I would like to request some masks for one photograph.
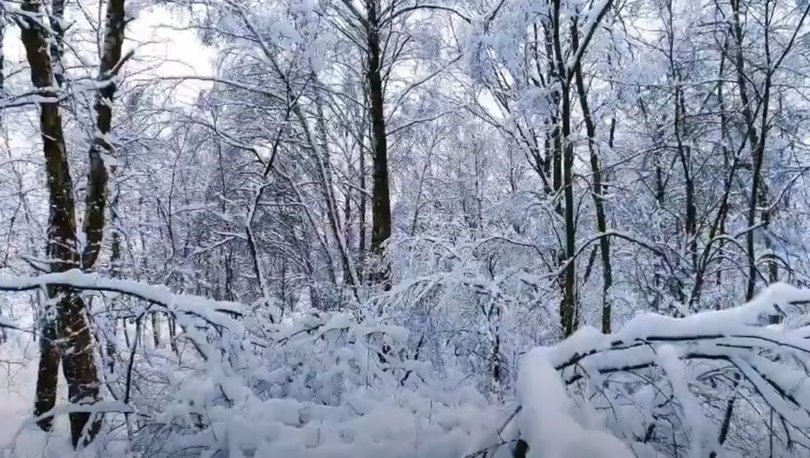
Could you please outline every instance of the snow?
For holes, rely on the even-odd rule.
[[[130,280],[104,278],[96,274],[85,273],[77,269],[73,269],[65,272],[44,274],[36,277],[0,276],[0,290],[17,291],[31,290],[43,287],[48,284],[55,285],[69,285],[78,289],[85,290],[115,292],[127,294],[164,307],[170,312],[195,316],[203,319],[211,324],[220,324],[228,326],[234,331],[239,327],[238,322],[228,317],[232,315],[242,315],[245,307],[238,303],[223,301],[216,301],[197,296],[187,295],[174,295],[163,285],[149,285]]]
[[[368,163],[367,112],[367,7],[362,0],[179,0],[163,6],[135,0],[125,39],[138,53],[116,80],[115,141],[123,153],[110,213],[122,259],[109,262],[106,242],[97,268],[151,284],[74,271],[37,276],[0,276],[0,291],[36,291],[54,283],[82,291],[95,340],[104,400],[91,408],[105,412],[104,427],[89,455],[316,456],[505,456],[520,437],[530,444],[530,456],[769,456],[797,456],[810,441],[810,291],[774,283],[746,305],[730,307],[750,289],[776,277],[807,285],[805,143],[795,137],[806,129],[801,39],[772,78],[776,104],[761,104],[762,125],[773,125],[759,194],[750,192],[749,144],[740,130],[741,80],[761,99],[762,33],[778,48],[803,36],[806,20],[790,2],[773,2],[773,21],[742,23],[747,74],[735,79],[726,46],[728,3],[678,2],[659,12],[655,2],[495,0],[479,2],[382,0],[379,10],[391,182],[381,183],[380,156]],[[35,106],[51,95],[27,90],[31,83],[14,20],[27,15],[7,0],[5,100],[3,163],[3,274],[48,270],[43,250],[50,215]],[[67,404],[61,381],[55,432],[39,432],[30,417],[37,359],[35,317],[57,299],[15,303],[11,292],[0,303],[0,456],[68,456],[66,414],[89,407]],[[92,95],[100,88],[94,65],[103,17],[72,1],[65,40],[64,145],[71,150],[69,181],[80,211],[87,180],[81,154],[93,137]],[[380,184],[391,195],[393,233],[382,252],[367,247],[368,225],[376,226]],[[582,328],[563,342],[558,341],[561,298],[573,285]],[[376,283],[377,254],[391,267],[391,290]],[[612,335],[590,326],[605,316],[610,303]],[[561,111],[560,89],[570,89],[573,105]],[[685,132],[684,148],[670,148],[673,133]],[[183,101],[172,95],[180,83],[191,92]],[[596,191],[599,168],[608,190]],[[672,120],[671,99],[684,109]],[[560,175],[574,180],[558,193]],[[750,1],[748,18],[764,6]],[[761,279],[744,268],[763,266]]]
[[[34,383],[36,379],[39,347],[25,335],[16,334],[8,341],[0,344],[0,399],[0,457],[39,457],[56,458],[73,454],[67,422],[56,420],[53,433],[48,434],[41,431],[33,424],[32,412],[34,403]],[[66,400],[61,395],[59,399],[61,413],[66,411]],[[59,382],[60,393],[66,393],[66,386],[61,376]]]
[[[709,311],[681,318],[674,318],[653,314],[642,314],[632,319],[613,335],[606,335],[586,326],[556,346],[534,348],[523,359],[517,386],[522,408],[519,417],[521,435],[540,456],[635,456],[656,456],[660,453],[646,444],[636,442],[655,421],[650,415],[675,415],[683,426],[687,457],[702,457],[712,451],[727,452],[716,440],[720,437],[718,420],[709,421],[710,410],[704,396],[732,400],[739,396],[741,384],[750,384],[753,393],[746,394],[749,403],[754,395],[796,431],[792,435],[801,436],[801,430],[810,427],[810,383],[806,371],[810,347],[804,326],[810,292],[779,283],[768,287],[751,301],[741,306],[719,311]],[[723,371],[735,367],[744,379],[730,384],[729,390],[709,389],[699,377],[713,371]],[[778,309],[786,318],[782,326],[767,325],[767,318]],[[644,383],[638,384],[639,378],[622,378],[620,374],[636,372]],[[671,402],[674,410],[669,413],[655,412]],[[634,391],[624,391],[627,383],[639,385]],[[803,445],[807,443],[804,436],[792,439]],[[606,409],[613,414],[604,417],[597,412]],[[581,388],[577,381],[586,381]],[[738,402],[737,412],[743,411]]]
[[[267,344],[253,352],[240,350],[243,339],[260,339],[254,324],[242,316],[248,327],[230,315],[246,309],[232,303],[207,300],[193,296],[173,294],[165,287],[108,279],[75,271],[29,278],[0,277],[0,289],[25,290],[53,282],[91,291],[113,291],[130,294],[160,305],[182,317],[189,317],[185,332],[201,353],[181,356],[154,349],[146,361],[136,357],[139,390],[132,393],[132,402],[128,407],[110,400],[93,405],[95,411],[134,413],[134,418],[148,418],[150,427],[137,430],[129,443],[120,427],[107,432],[86,453],[111,453],[124,457],[129,446],[148,456],[163,456],[192,448],[235,456],[372,457],[384,454],[396,457],[458,457],[500,421],[503,413],[474,390],[459,385],[457,378],[446,381],[414,377],[402,385],[403,367],[420,367],[418,363],[401,361],[393,352],[383,367],[377,355],[383,342],[399,349],[408,336],[405,328],[368,321],[361,325],[349,313],[289,315],[283,324],[269,324],[261,331]],[[36,379],[36,349],[25,333],[17,336],[31,347],[26,355],[10,343],[0,344],[0,360],[7,357],[24,362],[16,377],[3,377],[11,387],[0,400],[0,429],[3,453],[13,456],[63,456],[70,449],[65,414],[80,409],[60,399],[55,410],[57,427],[50,435],[38,431],[31,418],[33,388],[25,382]],[[107,416],[108,427],[119,424],[121,415]],[[208,426],[204,430],[196,427],[201,420]],[[211,333],[213,324],[220,327],[218,333]],[[140,390],[152,392],[145,398]]]
[[[529,445],[530,457],[559,458],[629,458],[634,456],[630,449],[618,439],[603,431],[586,429],[573,418],[571,412],[573,405],[556,371],[548,358],[548,350],[538,348],[531,351],[524,358],[518,381],[518,387],[522,409],[520,414],[522,435]]]
[[[462,378],[440,379],[430,363],[400,357],[409,339],[408,329],[368,316],[360,323],[353,313],[292,313],[281,323],[269,324],[242,305],[170,292],[166,287],[72,271],[31,277],[0,276],[0,289],[23,291],[54,283],[68,285],[90,293],[101,291],[135,297],[158,306],[176,317],[198,353],[172,353],[156,348],[134,362],[140,377],[161,374],[157,380],[139,379],[139,389],[151,392],[147,397],[135,392],[129,405],[108,399],[91,407],[96,412],[107,412],[108,427],[127,414],[149,419],[150,427],[126,439],[113,429],[96,442],[94,450],[118,450],[123,457],[131,447],[148,456],[178,453],[189,447],[232,456],[372,457],[382,453],[395,457],[456,457],[482,450],[503,454],[518,435],[529,444],[529,456],[549,458],[660,456],[651,445],[638,442],[666,397],[670,395],[688,441],[688,457],[699,457],[720,449],[716,423],[710,420],[695,377],[718,359],[736,368],[768,405],[794,428],[810,428],[810,384],[804,371],[790,362],[807,359],[810,349],[804,324],[810,292],[781,284],[772,285],[750,302],[739,307],[678,318],[641,313],[611,336],[586,326],[555,346],[535,348],[524,354],[517,379],[518,415],[507,416],[509,409],[490,402]],[[36,429],[30,415],[36,367],[36,347],[29,334],[21,333],[0,346],[0,361],[7,362],[0,408],[0,439],[6,456],[28,455],[60,456],[69,446],[64,414],[89,407],[68,405],[62,398],[53,412],[57,416],[56,430],[48,435]],[[609,389],[622,372],[658,366],[664,384],[640,386],[632,392],[613,392]],[[769,326],[762,320],[778,309],[786,316],[783,325]],[[600,399],[610,404],[612,415],[606,415]],[[497,283],[481,287],[497,292]],[[587,381],[582,391],[576,388],[581,380]],[[134,311],[143,314],[149,309],[141,306]],[[405,379],[406,370],[416,375]]]
[[[687,430],[690,437],[690,443],[689,458],[698,458],[706,455],[707,450],[713,451],[717,449],[717,446],[706,447],[706,441],[718,436],[709,423],[707,422],[700,403],[692,393],[689,388],[681,357],[676,348],[670,345],[662,345],[657,348],[658,358],[658,363],[667,374],[673,391],[682,404],[687,425]]]

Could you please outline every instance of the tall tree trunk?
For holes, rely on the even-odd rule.
[[[562,0],[552,0],[550,6],[551,43],[556,67],[556,74],[559,85],[561,107],[560,112],[560,123],[562,146],[562,180],[564,201],[565,249],[564,261],[565,265],[563,296],[560,311],[563,335],[567,337],[577,329],[579,317],[576,266],[576,231],[575,202],[573,186],[574,146],[571,136],[572,109],[571,104],[571,87],[572,81],[598,25],[612,4],[612,0],[607,0],[600,5],[594,21],[589,21],[589,28],[583,33],[581,41],[576,25],[580,11],[576,8],[572,17],[573,25],[569,30],[572,36],[567,41],[562,35],[562,20],[570,12],[562,12]],[[563,43],[570,43],[570,48],[563,52]]]
[[[95,107],[97,116],[95,129],[96,135],[90,149],[90,164],[84,226],[86,245],[79,256],[72,179],[69,169],[58,97],[53,90],[54,82],[58,82],[60,70],[54,70],[54,64],[61,65],[61,23],[64,7],[61,1],[55,2],[52,20],[59,28],[54,30],[59,36],[51,38],[35,18],[41,15],[41,2],[37,0],[24,0],[20,8],[30,15],[22,18],[21,37],[31,71],[31,80],[34,86],[43,92],[40,104],[40,125],[49,194],[48,254],[52,272],[62,272],[75,268],[91,269],[97,258],[103,234],[107,173],[101,154],[102,148],[109,152],[112,148],[107,139],[111,127],[112,103],[115,87],[111,79],[120,65],[124,26],[124,0],[110,0],[107,6],[106,24],[99,76],[101,83]],[[39,368],[35,406],[35,415],[39,417],[51,410],[55,403],[59,357],[61,352],[64,377],[68,384],[68,399],[73,404],[96,403],[99,399],[99,383],[92,336],[83,301],[77,293],[66,287],[51,287],[48,294],[57,301],[55,313],[47,314],[43,329],[43,336],[52,336],[62,342],[64,352],[55,346],[53,338],[43,338]],[[100,427],[100,419],[86,412],[69,413],[72,440],[74,447],[92,440]],[[52,418],[41,418],[38,425],[48,431],[52,426]],[[53,61],[48,52],[48,43],[57,61]]]
[[[112,109],[116,88],[114,79],[122,63],[122,49],[124,38],[125,19],[124,0],[109,0],[107,5],[105,29],[98,77],[100,89],[98,91],[95,104],[96,118],[95,135],[88,154],[89,162],[83,231],[85,235],[85,244],[82,254],[82,268],[87,270],[93,267],[100,251],[105,221],[105,209],[107,205],[107,184],[109,176],[104,159],[104,154],[111,158],[115,157],[113,147],[109,140],[109,135],[112,125]]]
[[[357,275],[362,276],[365,272],[365,264],[367,236],[367,181],[366,158],[366,152],[361,145],[359,159],[359,189],[362,190],[358,193],[360,198],[358,211],[359,215],[358,242],[357,241],[358,250],[358,262],[362,269]]]
[[[593,183],[592,190],[597,223],[597,231],[603,235],[607,230],[606,211],[605,213],[603,178],[599,159],[598,146],[596,142],[596,128],[588,102],[581,66],[577,66],[575,70],[575,82],[579,98],[580,108],[582,112],[588,138],[588,145],[590,156],[590,163]],[[610,292],[613,282],[612,266],[610,260],[610,237],[602,236],[599,240],[599,245],[603,270],[602,311],[602,333],[611,333],[612,311]],[[574,47],[578,46],[578,32],[575,24],[572,31],[572,36],[574,40]]]
[[[22,18],[21,37],[31,71],[31,80],[34,86],[43,92],[40,104],[40,125],[49,194],[49,217],[47,254],[51,262],[51,272],[62,272],[80,266],[77,248],[74,194],[69,169],[57,93],[52,92],[54,77],[51,60],[47,50],[48,37],[36,17],[40,15],[40,2],[36,0],[24,0],[21,7],[29,15]],[[64,340],[63,370],[69,389],[69,400],[73,403],[95,403],[99,398],[99,387],[92,338],[81,298],[68,288],[53,287],[48,289],[51,297],[58,301],[56,305],[55,320],[51,320],[45,328],[46,332]],[[59,350],[52,345],[54,340],[42,338],[52,343],[45,347],[40,359],[35,406],[35,415],[40,416],[51,410],[55,402]],[[89,425],[90,413],[75,412],[70,414],[71,434],[74,446],[78,445],[84,432],[87,440],[92,440],[101,423],[95,420]],[[41,420],[39,426],[50,430],[52,420]]]
[[[4,50],[3,41],[5,37],[6,27],[6,14],[4,10],[0,9],[0,97],[5,97],[5,65]],[[2,126],[2,113],[0,113],[0,126]]]
[[[768,233],[772,216],[768,203],[769,186],[767,178],[766,159],[766,144],[769,128],[769,113],[773,70],[770,45],[770,28],[772,16],[772,12],[769,7],[771,1],[765,1],[764,21],[764,51],[767,71],[763,83],[761,104],[760,129],[759,141],[753,154],[753,174],[751,188],[751,198],[749,207],[748,222],[750,228],[754,226],[756,218],[757,209],[761,207],[760,220],[764,233],[764,241],[766,250],[771,254],[772,242]],[[773,256],[770,256],[768,271],[768,282],[775,282],[778,277],[778,268]],[[752,272],[755,268],[756,259],[753,247],[753,241],[754,231],[750,230],[748,234],[752,241],[746,243],[749,250],[749,260],[753,266]],[[749,275],[749,291],[753,291],[753,286]]]
[[[80,265],[83,270],[92,270],[100,252],[105,223],[105,209],[107,205],[107,186],[109,176],[103,155],[115,158],[114,148],[109,139],[112,126],[112,110],[116,87],[115,78],[122,64],[122,52],[125,24],[125,0],[109,0],[107,4],[105,23],[98,78],[99,86],[94,107],[96,114],[94,137],[88,152],[89,163],[83,227],[85,244],[81,254]],[[88,398],[94,401],[99,398],[98,381],[93,353],[93,344],[88,321],[75,318],[66,322],[65,331],[68,335],[83,333],[87,336],[69,347],[70,351],[63,356],[63,371],[68,382],[69,396],[73,403]],[[90,413],[71,414],[71,429],[74,447],[78,445],[84,426],[90,419]],[[70,316],[80,316],[85,307],[81,298],[77,295],[69,302]],[[94,438],[100,427],[100,417],[96,417],[86,435],[86,443]],[[78,384],[70,383],[71,379],[78,380]],[[111,170],[115,173],[115,164]],[[85,355],[77,359],[78,354]]]
[[[340,221],[340,210],[335,191],[333,176],[332,161],[329,153],[327,133],[326,118],[323,108],[322,92],[323,88],[317,77],[313,72],[312,77],[314,84],[314,99],[316,107],[316,136],[313,140],[318,146],[314,149],[323,188],[324,199],[327,206],[327,215],[332,233],[340,253],[343,272],[347,274],[346,283],[351,289],[356,298],[357,291],[355,288],[358,284],[356,271],[351,254],[349,240],[344,237],[345,233],[343,227],[349,221]]]
[[[734,158],[733,166],[730,147],[731,142],[726,104],[723,89],[723,83],[726,59],[728,51],[728,39],[726,36],[720,56],[720,60],[717,91],[717,98],[720,115],[721,143],[723,151],[724,161],[723,160],[724,170],[729,170],[732,166],[736,168],[738,161]],[[716,233],[725,234],[726,230],[725,225],[725,215],[727,214],[729,206],[728,201],[728,192],[725,192],[718,211],[719,216],[717,228],[712,227],[713,231],[710,235],[709,240],[713,239]],[[722,253],[726,242],[723,238],[718,241],[718,251]],[[722,270],[718,270],[716,280],[717,285],[722,285]],[[728,180],[724,182],[724,189],[730,190],[732,183]],[[704,270],[707,266],[703,264],[700,269]],[[701,271],[701,282],[705,272]]]
[[[759,176],[757,163],[761,163],[757,158],[759,141],[755,124],[754,114],[751,109],[751,101],[748,94],[747,81],[748,77],[745,73],[745,61],[743,53],[743,35],[740,14],[740,0],[731,0],[730,4],[732,9],[731,30],[735,40],[735,65],[738,88],[742,105],[742,110],[747,130],[747,138],[752,156],[752,160],[755,169],[752,179],[752,189],[753,193],[750,198],[748,217],[749,228],[746,234],[746,249],[749,260],[748,278],[746,290],[746,300],[753,298],[758,273],[755,256],[754,232],[752,228],[755,221],[757,196],[759,185]]]
[[[60,357],[61,353],[58,345],[57,318],[57,303],[53,300],[49,300],[45,302],[45,309],[39,316],[38,325],[40,331],[40,356],[36,389],[37,397],[35,401],[35,416],[39,416],[51,410],[55,405]],[[64,10],[64,4],[62,0],[53,0],[49,20],[54,35],[50,41],[50,52],[53,60],[54,80],[60,88],[63,84],[63,68],[61,62],[64,31],[62,25]],[[38,425],[42,430],[51,431],[53,418],[49,416],[38,420]],[[55,297],[54,292],[48,292],[51,299]],[[50,250],[46,250],[50,258]]]
[[[382,53],[380,33],[380,21],[378,16],[379,0],[366,0],[367,20],[367,61],[366,77],[372,133],[373,170],[372,175],[373,180],[372,201],[372,229],[371,250],[377,255],[382,255],[382,246],[390,238],[392,225],[391,218],[388,165],[388,150],[384,108],[384,91],[381,68],[382,64]],[[386,289],[390,287],[389,266],[379,266],[372,276],[372,280],[383,285]]]
[[[564,260],[565,264],[564,275],[563,296],[560,308],[560,316],[563,335],[567,337],[575,331],[578,325],[575,255],[576,251],[575,204],[573,190],[573,174],[574,146],[571,140],[571,119],[570,80],[567,65],[565,61],[567,54],[563,54],[563,40],[561,26],[562,15],[561,10],[561,0],[553,0],[551,20],[552,32],[552,43],[557,66],[557,75],[560,86],[560,120],[562,151],[562,182],[564,201],[564,212],[563,216],[565,228]]]
[[[680,163],[683,172],[684,186],[684,220],[683,231],[685,252],[691,263],[692,271],[698,271],[697,238],[697,218],[695,200],[695,191],[691,148],[684,140],[685,131],[686,109],[685,99],[680,68],[676,58],[675,37],[676,32],[673,25],[673,4],[670,0],[664,5],[667,12],[666,23],[667,37],[667,55],[669,66],[669,76],[673,89],[674,108],[673,127],[676,144],[677,159]],[[684,293],[681,280],[676,277],[675,295],[679,298],[679,302],[683,302]]]
[[[119,220],[118,211],[118,204],[120,192],[116,184],[110,207],[111,232],[110,265],[110,276],[113,278],[121,278],[122,248],[121,236],[118,231],[118,224]],[[115,359],[118,353],[116,345],[116,341],[119,322],[113,313],[113,305],[109,304],[108,314],[110,312],[109,328],[106,337],[105,350],[107,361],[107,369],[110,374],[114,373],[115,367]],[[125,318],[119,321],[124,328],[126,325]]]

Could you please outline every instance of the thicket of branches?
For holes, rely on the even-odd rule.
[[[807,147],[810,4],[792,0],[114,0],[89,2],[21,0],[2,2],[0,78],[0,220],[2,289],[35,291],[0,305],[1,338],[21,331],[41,346],[34,415],[38,427],[50,431],[55,414],[69,413],[73,445],[101,444],[147,455],[225,451],[266,456],[288,453],[374,454],[396,443],[405,456],[546,452],[547,456],[574,456],[553,437],[611,431],[603,452],[680,455],[801,456],[808,444],[804,294],[779,285],[754,301],[757,291],[781,281],[804,288],[810,255],[803,232],[808,222]],[[174,34],[190,32],[216,57],[212,74],[158,72],[134,26],[147,15],[170,16]],[[526,380],[542,381],[549,393],[568,393],[577,404],[551,401]],[[59,368],[68,383],[69,409],[56,405]],[[179,87],[199,89],[191,101],[176,96]],[[394,417],[401,428],[370,427]],[[188,49],[169,55],[182,60]]]

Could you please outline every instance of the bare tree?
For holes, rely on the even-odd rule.
[[[74,187],[68,164],[67,150],[59,105],[55,65],[61,65],[61,37],[52,37],[50,32],[41,22],[41,2],[33,0],[23,2],[22,9],[26,14],[18,18],[34,87],[41,91],[40,114],[40,127],[45,157],[50,209],[47,252],[52,272],[63,272],[74,268],[91,269],[97,257],[103,233],[106,189],[106,170],[99,148],[111,149],[107,139],[111,125],[111,106],[115,88],[113,78],[120,67],[124,25],[124,0],[111,0],[107,6],[107,21],[99,79],[100,90],[96,107],[98,116],[96,140],[90,150],[91,166],[84,231],[87,244],[80,254],[75,215]],[[50,431],[52,424],[51,411],[55,403],[60,355],[71,402],[77,404],[91,404],[99,400],[100,394],[92,333],[82,298],[70,288],[51,287],[48,294],[54,300],[53,311],[46,315],[43,331],[35,410],[39,426]],[[100,427],[100,419],[87,411],[70,413],[72,444],[78,446],[93,439]],[[61,3],[54,13],[56,24],[62,20]],[[48,42],[56,55],[53,59],[48,50]],[[54,344],[63,338],[64,344]]]

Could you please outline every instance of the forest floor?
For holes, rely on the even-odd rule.
[[[7,341],[0,344],[0,458],[57,457],[70,456],[70,450],[67,418],[63,417],[56,420],[54,431],[48,434],[41,431],[31,422],[38,363],[38,343],[33,341],[29,336],[11,332]],[[64,397],[66,389],[64,381],[60,379],[59,393]]]

